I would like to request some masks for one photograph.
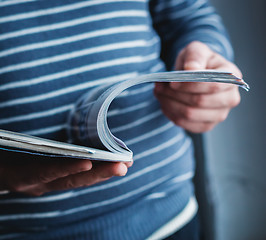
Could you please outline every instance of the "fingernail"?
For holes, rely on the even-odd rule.
[[[119,172],[118,176],[125,176],[128,170],[127,166],[123,163],[120,164]]]
[[[133,163],[133,161],[129,161],[131,162],[126,162],[125,164],[128,168],[131,167],[132,167]]]

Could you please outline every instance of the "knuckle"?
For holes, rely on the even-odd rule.
[[[62,177],[66,176],[66,172],[65,174],[63,170],[60,170],[60,172],[56,169],[52,170],[51,168],[49,171],[41,173],[36,177],[38,179],[34,180],[38,183],[47,183],[55,180],[56,179],[60,178],[58,177]]]
[[[119,175],[119,167],[118,169],[117,164],[114,164],[109,167],[111,168],[106,168],[106,172],[105,170],[101,176],[101,178],[109,178],[114,176]]]
[[[44,176],[45,175],[37,173],[33,175],[23,176],[24,177],[20,179],[19,183],[24,185],[27,186],[33,185],[43,182]]]
[[[221,122],[225,121],[229,113],[229,111],[224,111],[219,117],[218,121]]]
[[[198,41],[193,41],[187,45],[188,51],[192,53],[190,54],[197,53],[210,53],[210,49],[207,45],[202,42]]]
[[[184,108],[182,113],[184,118],[187,120],[193,120],[194,118],[195,113],[193,112],[195,112],[193,108],[189,107],[186,107]]]
[[[77,187],[75,181],[72,179],[67,179],[65,182],[65,188],[67,189],[71,189]]]
[[[102,173],[101,172],[100,179],[104,179],[109,178],[115,176],[120,176],[125,175],[126,172],[124,171],[127,171],[126,165],[122,163],[112,163],[114,164],[110,164],[106,165],[106,167]]]
[[[210,131],[214,128],[215,124],[210,123],[208,124],[203,124],[200,129],[201,130],[197,132],[199,133],[204,133]]]
[[[201,107],[205,106],[205,97],[202,95],[195,95],[192,97],[192,101],[194,105],[194,106]]]
[[[23,188],[23,186],[19,184],[20,185],[17,185],[7,184],[7,189],[11,191],[12,192],[21,192]]]
[[[40,174],[37,178],[37,182],[40,182],[45,183],[49,182],[50,178],[48,175],[44,174]],[[50,174],[52,174],[51,172]]]
[[[196,41],[192,41],[192,42],[188,44],[188,47],[197,48],[198,49],[200,47],[205,47],[206,45],[199,41],[195,40]]]
[[[40,191],[33,191],[29,192],[29,195],[36,197],[38,197],[44,194],[44,192]]]
[[[219,91],[220,91],[220,85],[215,83],[214,84],[210,84],[209,88],[209,92],[211,93],[215,93]]]
[[[205,124],[205,128],[204,126],[203,132],[207,132],[212,130],[214,127],[214,125],[212,124],[207,124],[206,126]]]
[[[179,118],[175,118],[174,120],[173,118],[173,123],[178,126],[181,126],[182,124],[182,120]]]

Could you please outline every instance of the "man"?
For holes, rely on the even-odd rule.
[[[0,179],[0,189],[10,193],[1,195],[0,226],[0,239],[85,239],[163,239],[176,232],[181,233],[187,230],[185,226],[191,226],[186,239],[198,239],[198,230],[194,220],[197,210],[192,181],[194,170],[192,143],[185,130],[200,133],[211,129],[226,118],[231,108],[237,105],[240,99],[237,87],[225,84],[207,83],[174,83],[166,84],[158,83],[155,87],[151,84],[136,86],[117,98],[111,105],[108,121],[112,133],[125,141],[134,153],[134,164],[116,163],[107,163],[95,164],[87,160],[70,160],[56,161],[28,159],[24,156],[7,162],[4,153],[1,153]],[[240,72],[235,65],[227,60],[232,58],[232,51],[223,27],[213,8],[204,0],[167,1],[159,0],[133,0],[121,1],[117,0],[87,1],[4,1],[0,2],[0,64],[0,128],[68,142],[70,136],[66,136],[68,114],[80,96],[103,84],[125,80],[143,74],[171,69],[188,70],[216,69],[229,71],[241,76]],[[119,178],[112,176],[124,176],[128,172],[127,176]]]

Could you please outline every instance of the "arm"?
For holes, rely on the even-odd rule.
[[[232,59],[233,55],[231,46],[227,37],[227,33],[213,7],[208,4],[207,0],[164,1],[156,0],[150,2],[151,11],[154,21],[154,27],[159,34],[162,40],[162,57],[169,69],[186,70],[201,70],[208,69],[229,71],[241,77],[241,72],[236,66],[226,59]],[[239,104],[240,100],[240,96],[237,87],[226,84],[210,83],[172,83],[170,84],[156,84],[155,90],[155,94],[161,104],[162,109],[166,116],[176,124],[191,132],[200,133],[210,130],[220,122],[226,119],[228,114],[232,108]]]
[[[226,29],[225,28],[220,17],[216,12],[214,6],[213,8],[207,0],[170,0],[166,1],[162,0],[150,0],[150,10],[153,21],[153,26],[161,38],[162,44],[162,59],[166,62],[168,69],[173,69],[176,57],[181,50],[190,43],[194,41],[199,41],[204,43],[214,51],[220,54],[227,59],[232,60],[233,58],[233,52]]]

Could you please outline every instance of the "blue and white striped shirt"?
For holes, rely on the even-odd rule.
[[[213,49],[228,58],[232,58],[232,50],[219,16],[206,0],[91,0],[83,1],[61,0],[56,1],[30,0],[1,0],[0,5],[0,128],[68,142],[66,131],[68,114],[80,96],[103,84],[121,81],[143,74],[171,69],[175,58],[179,50],[194,39],[207,43]],[[116,98],[109,109],[108,122],[112,133],[124,141],[134,153],[134,164],[125,177],[112,179],[90,187],[49,193],[39,197],[30,197],[14,193],[0,196],[0,239],[135,239],[145,239],[165,223],[179,214],[194,194],[191,179],[194,173],[192,142],[183,130],[172,123],[164,116],[154,95],[152,84],[143,84],[129,89]]]

